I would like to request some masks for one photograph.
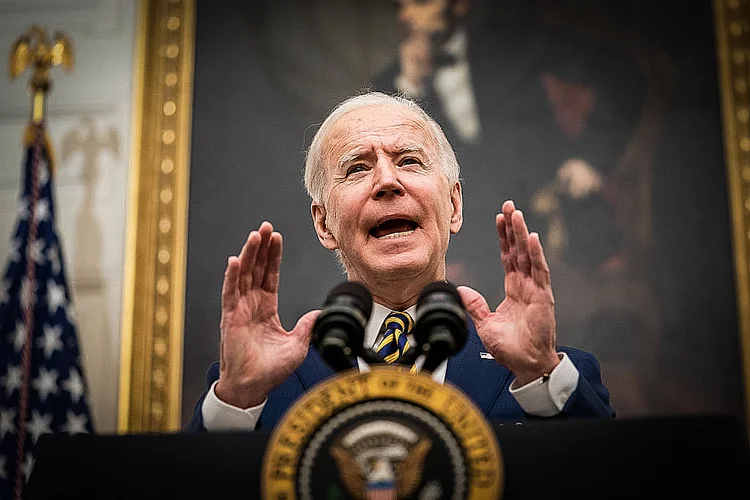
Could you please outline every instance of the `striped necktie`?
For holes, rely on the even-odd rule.
[[[410,347],[407,335],[412,328],[414,321],[407,312],[393,311],[384,319],[384,334],[382,339],[375,349],[382,356],[384,361],[389,364],[394,362],[400,358]]]

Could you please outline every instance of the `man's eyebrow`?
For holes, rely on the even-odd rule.
[[[418,153],[425,154],[425,148],[419,144],[407,144],[403,145],[400,145],[393,148],[392,153],[400,155],[406,153]]]
[[[365,149],[363,150],[358,150],[352,151],[342,156],[339,161],[338,164],[339,167],[343,167],[349,163],[369,157],[373,156],[373,152],[372,149]]]
[[[347,153],[342,156],[338,162],[338,167],[341,168],[352,162],[374,157],[376,153],[370,148],[365,149],[355,150]],[[426,156],[426,151],[424,147],[416,142],[412,144],[405,144],[397,145],[392,148],[389,148],[389,154],[394,155],[401,155],[407,153],[418,153]]]

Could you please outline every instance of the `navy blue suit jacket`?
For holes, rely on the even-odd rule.
[[[473,323],[469,320],[469,335],[466,345],[458,354],[448,360],[446,382],[463,391],[491,421],[519,421],[535,418],[526,414],[508,390],[514,377],[509,370],[492,359],[483,359],[479,353],[487,351],[477,334]],[[597,359],[590,353],[575,348],[558,347],[558,352],[565,352],[577,368],[580,374],[577,388],[568,400],[560,414],[553,418],[614,418],[615,413],[609,404],[609,392],[601,381],[600,366]],[[297,370],[283,383],[270,393],[256,428],[270,429],[275,426],[288,408],[301,396],[315,385],[336,373],[323,361],[318,351],[311,345],[306,358]],[[204,430],[201,408],[205,393],[195,405],[194,414],[187,426],[188,430]],[[219,378],[219,362],[214,362],[207,371],[207,389]]]

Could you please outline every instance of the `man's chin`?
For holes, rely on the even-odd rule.
[[[376,258],[370,264],[372,275],[386,279],[395,281],[414,278],[423,274],[429,268],[431,263],[427,257],[423,254],[412,252],[400,252],[402,253],[385,255]]]

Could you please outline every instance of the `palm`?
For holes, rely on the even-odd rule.
[[[282,243],[280,234],[274,232],[270,223],[264,223],[258,230],[251,233],[239,257],[229,257],[222,294],[222,301],[220,377],[221,391],[225,401],[244,407],[257,403],[274,387],[278,385],[296,369],[305,357],[314,319],[310,312],[302,317],[295,328],[290,332],[285,331],[281,324],[278,313],[278,282]]]
[[[484,298],[477,292],[466,287],[461,287],[461,293],[468,310],[474,320],[478,333],[485,345],[496,360],[511,369],[520,379],[533,378],[549,371],[556,364],[554,303],[548,267],[537,235],[528,233],[522,214],[513,207],[512,201],[503,205],[503,214],[498,216],[497,225],[501,247],[501,256],[505,273],[505,298],[492,313]]]
[[[493,320],[486,326],[491,329],[495,324],[499,331],[492,337],[504,339],[504,351],[511,353],[521,353],[531,350],[538,350],[549,343],[550,336],[554,336],[554,312],[551,306],[551,290],[539,287],[530,277],[515,272],[505,277],[506,298],[502,301],[493,314]]]

